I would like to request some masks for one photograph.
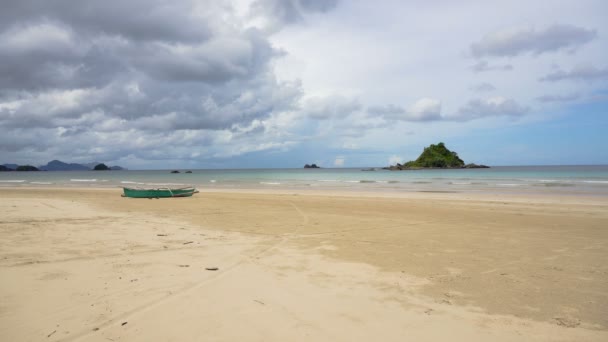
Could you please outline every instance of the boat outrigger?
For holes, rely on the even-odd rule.
[[[121,197],[140,198],[160,198],[183,197],[189,197],[198,192],[200,192],[193,187],[171,188],[131,188],[123,187],[124,193]]]

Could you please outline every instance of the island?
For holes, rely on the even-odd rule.
[[[52,160],[45,165],[41,165],[36,167],[29,165],[21,165],[21,169],[17,170],[20,166],[16,164],[6,164],[0,165],[0,171],[32,171],[34,167],[36,171],[86,171],[93,170],[97,166],[103,163],[98,162],[94,162],[85,164],[71,163],[67,163],[57,160]],[[113,170],[125,170],[125,168],[118,166],[109,166],[108,169]]]
[[[16,168],[16,171],[39,171],[39,169],[33,166],[29,165],[21,165]]]
[[[111,170],[108,166],[103,163],[99,163],[101,164],[96,165],[93,170],[96,171],[106,171]]]
[[[313,164],[310,165],[308,164],[305,165],[304,168],[320,168],[320,167],[313,163]]]
[[[392,165],[382,169],[391,170],[408,170],[431,169],[453,169],[476,168],[489,168],[489,166],[475,164],[473,163],[467,164],[461,159],[459,157],[457,153],[448,149],[443,142],[436,144],[432,144],[424,149],[420,156],[416,160],[407,162],[403,164]]]

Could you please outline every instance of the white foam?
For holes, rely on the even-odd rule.
[[[502,184],[495,184],[498,186],[503,186],[512,187],[521,186],[524,184],[516,184],[508,183],[504,183]]]
[[[451,184],[456,185],[471,185],[471,182],[451,182]]]
[[[599,184],[608,184],[608,181],[592,180],[586,180],[582,182],[585,182],[583,183]]]
[[[53,184],[54,183],[48,182],[29,182],[32,184],[47,185]]]
[[[216,180],[211,180],[208,182],[212,183],[216,183]]]
[[[159,186],[163,186],[180,185],[185,185],[187,184],[179,183],[140,183],[138,184],[152,185]]]
[[[259,182],[259,184],[268,185],[279,185],[282,183],[276,182]]]
[[[70,181],[75,182],[97,182],[97,179],[70,179]]]
[[[26,181],[24,180],[0,180],[0,182],[5,183],[22,183]]]
[[[318,180],[318,182],[341,182],[338,180]]]

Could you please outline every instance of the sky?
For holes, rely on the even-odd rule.
[[[301,167],[310,162],[325,167],[357,167],[384,166],[417,158],[424,146],[442,141],[465,161],[493,165],[608,164],[608,2],[601,0],[504,1],[330,0],[171,0],[74,1],[68,0],[0,0],[0,163],[43,165],[54,159],[75,163],[97,161],[132,169]]]

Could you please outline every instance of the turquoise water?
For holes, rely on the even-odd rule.
[[[505,166],[486,169],[431,170],[405,171],[390,171],[378,169],[371,171],[344,168],[334,169],[242,169],[220,170],[192,170],[192,174],[183,173],[171,174],[168,170],[124,171],[76,171],[54,172],[0,172],[0,187],[106,187],[139,186],[143,187],[193,185],[199,188],[228,189],[289,189],[294,188],[307,189],[360,190],[403,191],[495,192],[556,193],[566,193],[608,196],[608,166]]]

